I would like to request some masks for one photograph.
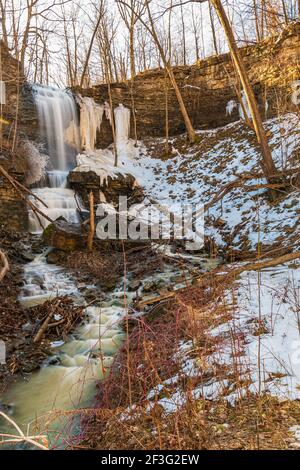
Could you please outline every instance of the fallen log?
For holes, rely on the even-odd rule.
[[[229,279],[233,280],[237,277],[244,272],[249,271],[258,271],[276,266],[299,259],[300,259],[300,253],[298,250],[297,252],[288,254],[281,256],[275,258],[270,260],[265,261],[259,260],[254,260],[239,267],[231,270],[221,275],[218,275],[218,269],[212,271],[200,277],[194,279],[194,283],[193,285],[197,284],[203,287],[208,286],[211,282],[212,277],[218,276],[218,281],[223,283]],[[188,286],[169,293],[154,297],[144,301],[140,302],[136,305],[136,308],[141,309],[147,306],[151,306],[170,299],[175,297],[179,293],[185,292],[192,287]],[[224,268],[222,268],[222,272],[224,272]]]
[[[274,267],[300,258],[300,253],[298,250],[297,252],[277,257],[273,259],[265,261],[257,260],[259,261],[249,263],[237,268],[235,268],[227,273],[226,277],[229,276],[234,277],[238,276],[245,271],[259,271],[263,269]]]
[[[261,173],[245,173],[238,176],[235,180],[228,183],[221,188],[214,196],[211,201],[204,205],[205,211],[209,209],[214,205],[220,200],[224,198],[230,191],[236,188],[244,185],[244,189],[248,191],[252,191],[258,189],[275,189],[279,190],[284,188],[288,184],[285,180],[281,183],[267,184],[261,184],[246,186],[243,184],[247,181],[254,179],[265,179],[264,175]],[[276,175],[271,175],[270,178],[275,178],[282,177],[283,179],[287,176],[295,177],[295,174],[300,174],[300,168],[294,168],[296,169],[291,169],[280,172]],[[294,189],[298,189],[295,186]]]

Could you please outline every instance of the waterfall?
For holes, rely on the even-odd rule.
[[[101,125],[103,117],[104,110],[104,106],[96,104],[92,98],[84,97],[86,98],[81,98],[80,109],[81,107],[80,118],[80,128],[81,144],[84,149],[88,152],[94,151],[97,137],[97,131],[100,130]]]
[[[68,171],[75,166],[75,157],[79,150],[80,146],[80,140],[79,127],[76,104],[74,98],[69,92],[49,87],[34,85],[34,91],[35,101],[38,112],[41,136],[44,137],[47,145],[46,151],[49,156],[49,166],[43,187],[33,189],[33,193],[41,199],[48,206],[46,208],[41,202],[30,196],[30,198],[34,205],[49,217],[53,221],[62,216],[69,222],[74,223],[78,222],[77,204],[75,199],[75,195],[73,190],[67,188],[67,179]],[[41,216],[37,216],[31,209],[29,212],[29,231],[32,233],[39,233],[50,223],[47,219]]]
[[[35,97],[35,101],[38,112],[41,136],[45,138],[47,145],[47,152],[50,158],[50,162],[51,166],[54,170],[67,171],[75,164],[75,157],[79,150],[80,142],[76,104],[72,95],[66,91],[50,87],[35,85],[33,88]]]

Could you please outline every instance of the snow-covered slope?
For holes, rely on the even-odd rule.
[[[162,142],[153,141],[147,142],[147,149],[141,148],[140,153],[129,163],[124,160],[124,165],[135,175],[139,183],[144,186],[148,195],[165,205],[172,205],[184,202],[206,204],[228,183],[244,173],[261,173],[259,162],[260,155],[256,143],[254,134],[240,122],[212,131],[199,131],[200,144],[188,147],[183,136],[172,139],[172,157],[167,159],[153,158],[157,153],[157,149],[163,150]],[[282,200],[273,205],[266,197],[256,198],[266,193],[265,189],[256,189],[255,185],[265,183],[264,179],[259,180],[250,180],[244,184],[255,188],[251,191],[242,187],[233,189],[206,213],[206,234],[214,239],[219,247],[232,247],[243,250],[256,248],[259,236],[262,244],[271,244],[275,242],[285,245],[296,242],[299,237],[300,200],[298,191],[287,194],[282,192]],[[270,120],[266,124],[273,155],[278,169],[299,167],[300,163],[299,149],[300,145],[300,124],[298,116],[289,114],[276,119]]]
[[[190,147],[187,143],[185,135],[173,138],[170,143],[172,149],[169,158],[164,157],[164,139],[150,139],[135,146],[133,141],[127,141],[124,134],[117,145],[118,151],[118,168],[114,167],[114,159],[113,148],[85,152],[77,157],[78,163],[77,171],[87,171],[94,170],[105,181],[108,176],[112,177],[118,173],[131,173],[144,189],[147,196],[173,212],[177,212],[179,207],[185,204],[207,205],[228,183],[235,181],[241,174],[262,174],[259,161],[261,157],[254,133],[241,121],[221,128],[210,131],[198,131],[199,143]],[[297,189],[293,192],[282,192],[282,198],[273,205],[268,197],[266,189],[257,187],[266,183],[265,178],[246,180],[244,184],[231,190],[206,212],[205,225],[205,235],[217,245],[220,251],[246,252],[257,248],[258,240],[262,246],[276,245],[281,246],[294,245],[298,242],[299,231],[300,202]],[[300,166],[300,121],[296,114],[290,113],[268,121],[265,125],[276,166],[280,171]],[[122,107],[121,111],[129,111]]]

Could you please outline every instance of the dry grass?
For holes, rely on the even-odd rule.
[[[260,449],[288,449],[293,440],[288,428],[300,422],[300,403],[287,401],[281,402],[267,395],[253,395],[250,391],[233,406],[225,398],[214,401],[193,397],[193,391],[209,382],[212,377],[222,381],[225,377],[230,379],[238,391],[240,387],[246,388],[244,372],[239,369],[239,345],[242,339],[238,333],[233,340],[233,365],[232,370],[220,367],[213,370],[207,364],[207,358],[220,347],[219,340],[206,334],[209,328],[225,321],[231,317],[233,306],[224,301],[224,293],[231,285],[225,283],[219,284],[215,279],[207,288],[195,287],[177,297],[172,302],[154,310],[142,320],[137,321],[131,331],[129,339],[115,361],[115,366],[109,379],[99,385],[98,402],[92,414],[82,420],[83,427],[86,431],[85,447],[103,449]],[[198,374],[189,376],[183,372],[178,347],[179,340],[189,341],[192,345],[190,355],[200,367]],[[174,407],[172,412],[167,412],[159,401],[163,398],[171,402],[176,392],[180,392],[184,399],[181,406]],[[160,387],[154,399],[147,395],[158,386]],[[174,376],[178,377],[174,383],[164,382]]]

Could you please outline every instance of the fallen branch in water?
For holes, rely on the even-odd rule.
[[[2,281],[9,270],[9,264],[6,255],[0,249],[0,259],[3,265],[0,271],[0,281]]]
[[[30,436],[26,436],[18,425],[9,417],[4,413],[0,411],[0,415],[10,424],[17,430],[18,434],[16,435],[5,433],[0,433],[0,437],[2,437],[3,441],[0,441],[0,445],[15,444],[24,442],[40,449],[41,450],[49,450],[48,445],[47,437],[44,435]],[[43,442],[42,445],[39,441]]]
[[[45,320],[34,338],[33,342],[36,343],[40,342],[45,333],[49,326],[51,320],[54,314],[56,309],[59,305],[60,304],[60,300],[52,306],[51,310],[47,316]]]

